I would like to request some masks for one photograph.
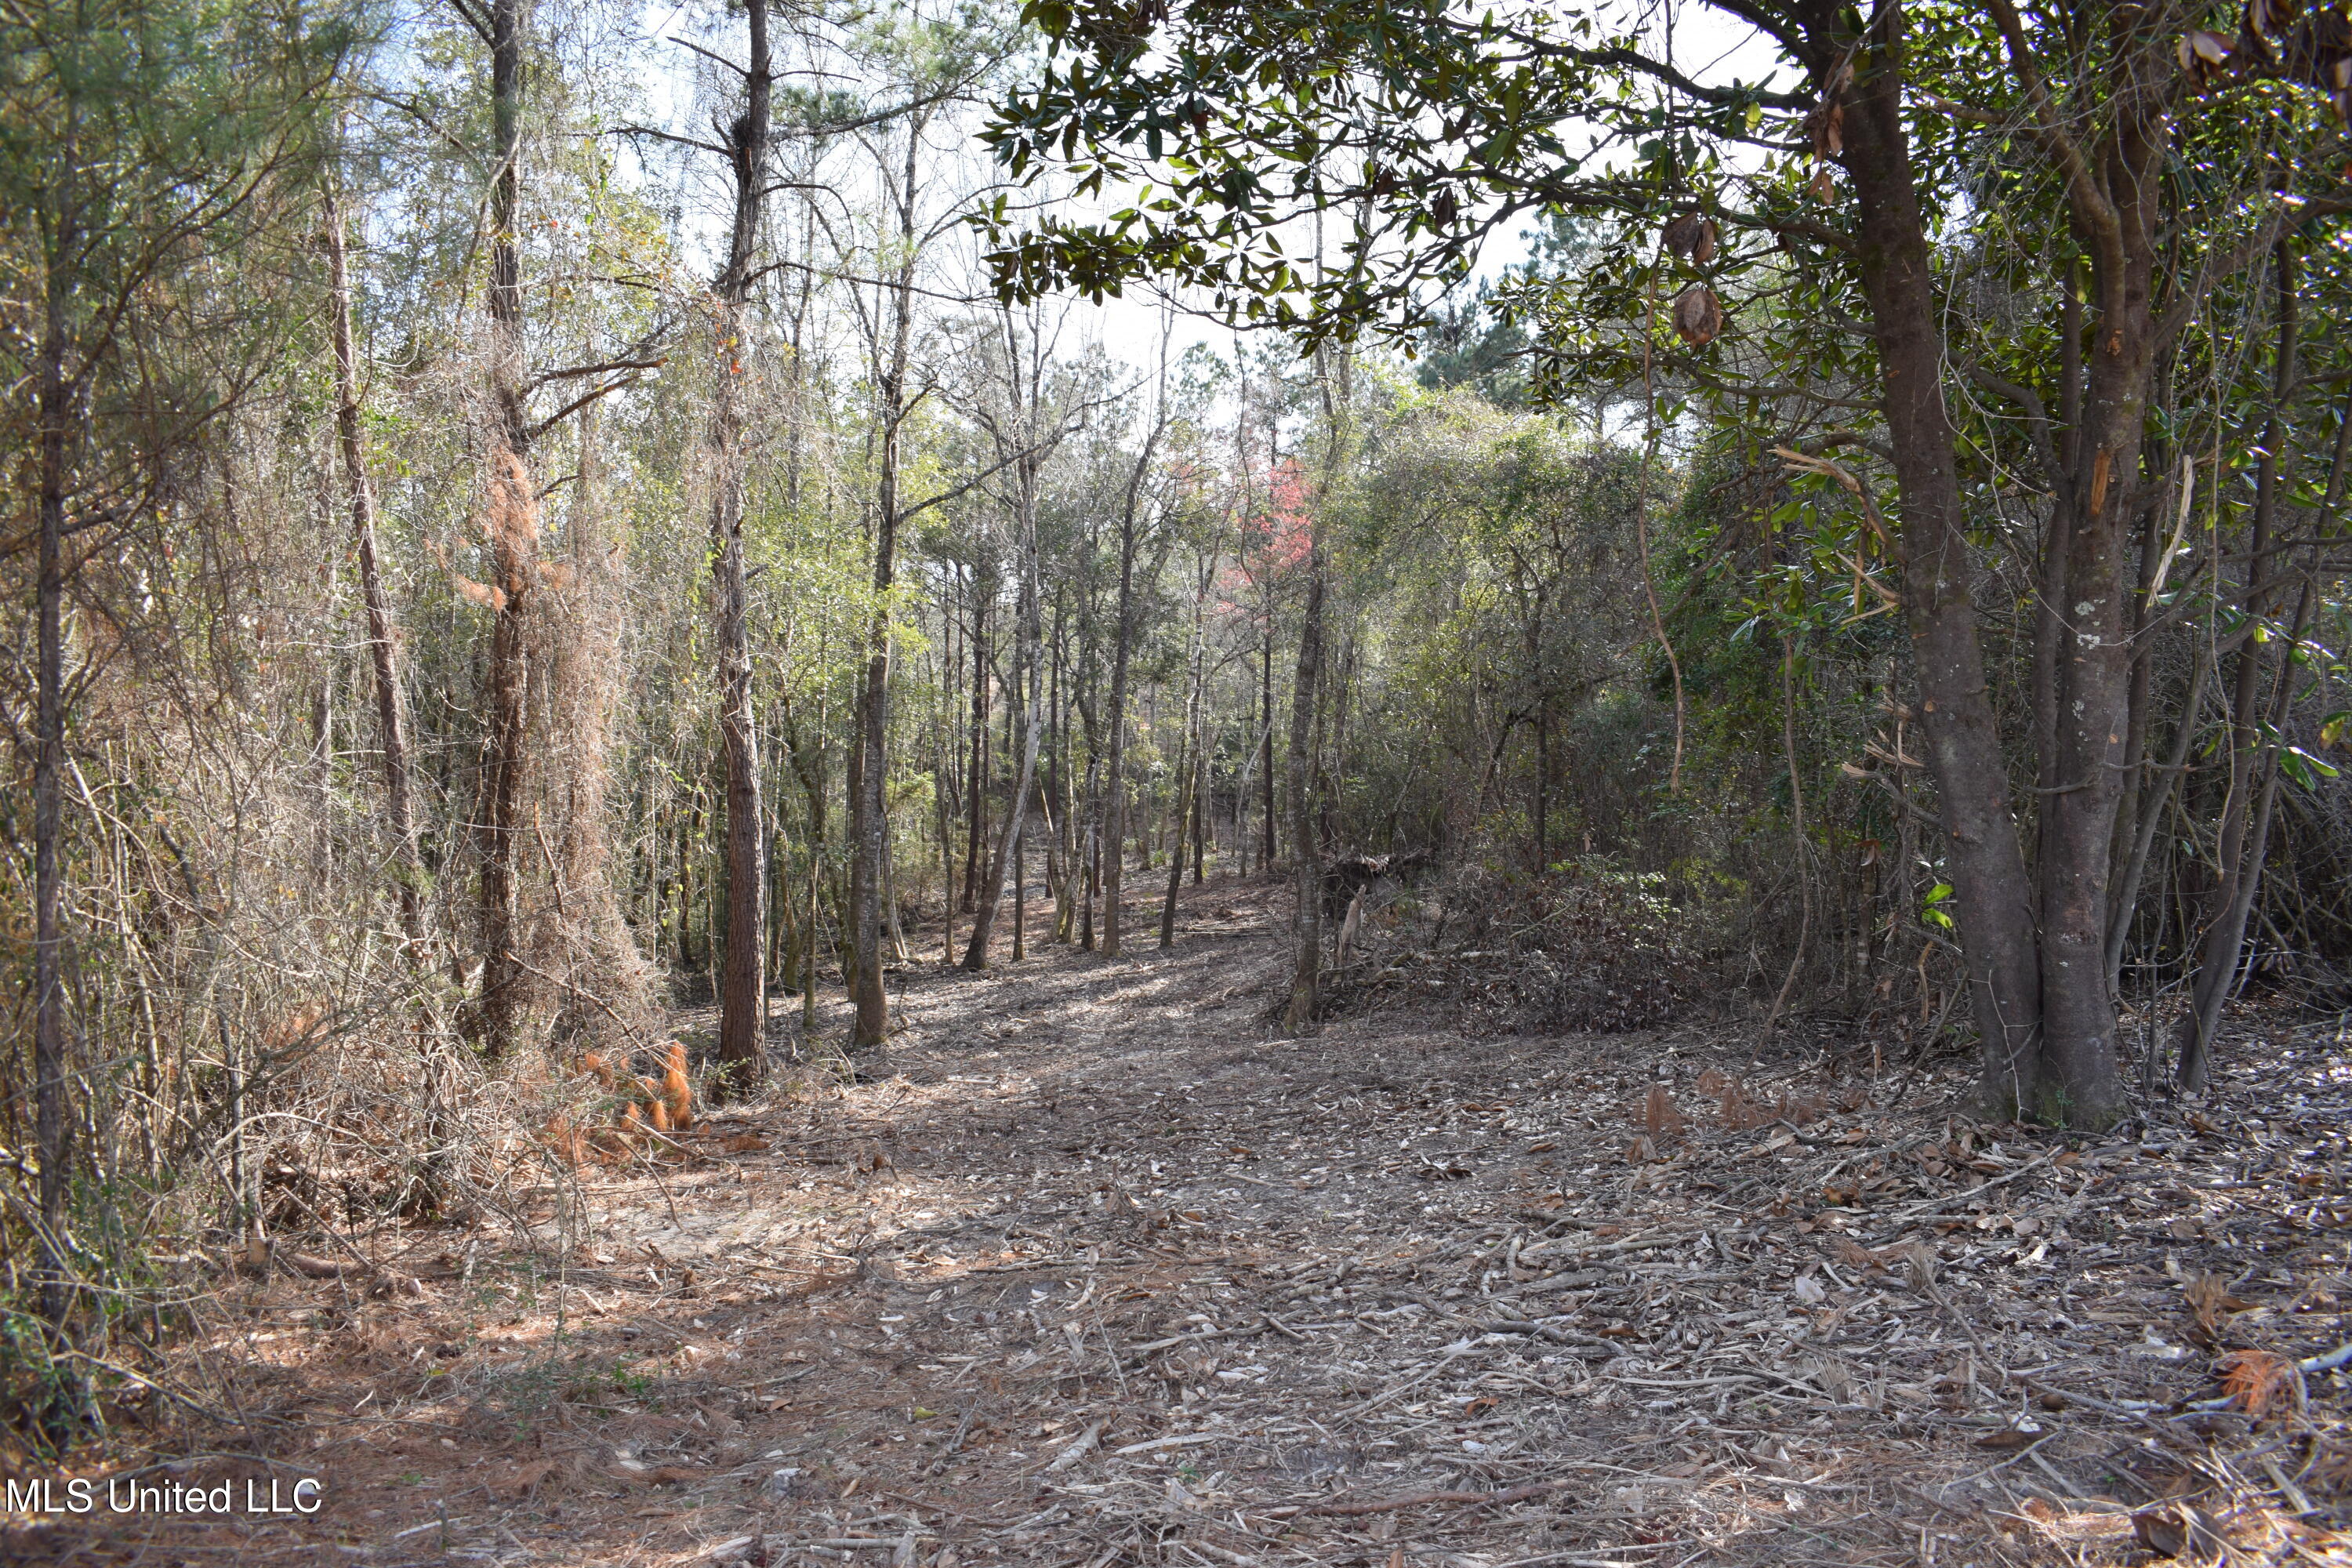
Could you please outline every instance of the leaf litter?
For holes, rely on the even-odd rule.
[[[855,1084],[814,1074],[681,1138],[666,1168],[584,1172],[467,1229],[416,1226],[362,1243],[418,1289],[376,1299],[299,1272],[235,1287],[238,1325],[184,1352],[184,1372],[243,1414],[242,1461],[325,1479],[331,1507],[314,1518],[52,1522],[9,1538],[16,1560],[686,1564],[1226,1563],[1681,1568],[1707,1563],[2338,1562],[2352,1509],[2343,1153],[2352,1074],[2334,1029],[2254,1017],[2215,1091],[2090,1140],[1969,1120],[1962,1062],[1868,1077],[1869,1049],[1716,1026],[1570,1036],[1486,1033],[1464,987],[1339,1017],[1311,1039],[1268,1039],[1263,1012],[1286,967],[1265,888],[1228,884],[1193,900],[1179,946],[1111,960],[1058,950],[986,976],[909,969],[889,1078]],[[117,1460],[203,1479],[223,1460],[142,1452],[127,1432]]]

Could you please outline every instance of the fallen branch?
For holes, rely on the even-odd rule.
[[[1468,1356],[1481,1347],[1470,1344],[1450,1352],[1415,1375],[1369,1400],[1342,1411],[1334,1419],[1347,1419],[1365,1414],[1427,1381],[1454,1361]]]
[[[1877,1217],[1883,1226],[1900,1223],[1927,1213],[1941,1205],[1954,1200],[1970,1198],[2013,1182],[2053,1162],[2064,1151],[2059,1148],[2013,1171],[1960,1193],[1942,1194]]]
[[[1550,1494],[1573,1484],[1568,1480],[1557,1479],[1528,1484],[1495,1491],[1449,1490],[1423,1492],[1388,1499],[1354,1502],[1336,1501],[1269,1510],[1276,1517],[1295,1517],[1301,1514],[1350,1517],[1372,1515],[1432,1504],[1480,1506],[1507,1504]]]
[[[2298,1369],[2306,1374],[2336,1370],[2352,1363],[2352,1342],[2348,1342],[2330,1352],[2303,1359],[2297,1363]]]
[[[1268,1315],[1260,1313],[1260,1321],[1253,1324],[1176,1335],[1129,1347],[1128,1353],[1137,1355],[1151,1353],[1178,1345],[1254,1334],[1272,1327],[1294,1339],[1302,1337],[1285,1325],[1278,1324]]]

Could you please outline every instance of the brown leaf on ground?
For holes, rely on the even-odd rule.
[[[1742,1081],[1714,1068],[1709,1068],[1700,1075],[1696,1084],[1697,1092],[1717,1100],[1720,1117],[1726,1126],[1736,1131],[1746,1131],[1769,1123],[1774,1118],[1772,1110],[1758,1101]]]
[[[2256,1304],[2229,1293],[2225,1276],[2208,1271],[2194,1278],[2184,1286],[2184,1295],[2199,1324],[2209,1337],[2218,1336],[2228,1313],[2247,1310]]]
[[[2222,1388],[2232,1403],[2248,1414],[2258,1417],[2267,1413],[2282,1394],[2293,1389],[2297,1376],[2294,1363],[2262,1349],[2235,1352],[2224,1357],[2216,1368]]]
[[[2193,1505],[2175,1502],[2157,1505],[2140,1510],[2133,1515],[2135,1536],[2145,1548],[2162,1557],[2200,1562],[2222,1555],[2228,1544],[2214,1519]]]
[[[1676,1107],[1667,1088],[1664,1083],[1653,1082],[1646,1094],[1641,1119],[1644,1132],[1654,1142],[1685,1128],[1688,1122]]]
[[[555,1460],[543,1458],[518,1465],[509,1473],[488,1483],[488,1489],[495,1499],[501,1500],[520,1500],[535,1494],[558,1470]]]
[[[1892,1259],[1842,1235],[1832,1237],[1830,1244],[1835,1261],[1849,1268],[1864,1270],[1885,1268]]]
[[[2011,1427],[1994,1432],[1978,1439],[1976,1447],[1990,1450],[2013,1452],[2029,1447],[2042,1437],[2045,1434],[2038,1428]]]
[[[2221,1276],[2207,1271],[2188,1281],[2184,1288],[2184,1296],[2198,1323],[2209,1336],[2218,1333],[2223,1309],[2222,1304],[2228,1294],[2225,1282]]]

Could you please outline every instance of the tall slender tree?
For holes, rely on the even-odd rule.
[[[468,1026],[479,1049],[495,1060],[516,1045],[532,979],[521,945],[520,853],[530,773],[531,602],[539,583],[539,494],[528,460],[533,435],[529,414],[520,235],[526,24],[523,0],[490,0],[486,26],[470,7],[463,14],[481,30],[490,51],[491,155],[487,305],[490,453],[483,519],[491,570],[488,596],[492,620],[482,684],[485,727],[478,812],[480,980]]]
[[[330,266],[338,435],[367,628],[383,778],[386,820],[393,840],[394,878],[403,934],[410,945],[413,963],[423,938],[422,900],[425,878],[415,822],[404,700],[399,674],[393,612],[378,560],[375,491],[367,466],[362,432],[362,402],[353,336],[352,290],[347,260],[346,222],[332,179],[322,185],[322,219]]]
[[[916,278],[926,239],[920,205],[922,151],[929,113],[920,108],[907,114],[898,126],[903,136],[887,199],[890,242],[884,274],[860,303],[866,331],[873,405],[876,489],[870,510],[873,607],[869,616],[855,721],[856,737],[849,765],[851,863],[849,899],[853,1050],[882,1051],[888,1037],[888,1005],[883,981],[882,939],[886,872],[892,600],[901,524],[904,521],[903,445],[908,422],[926,390],[914,384],[913,342],[917,310]]]
[[[762,1079],[766,1068],[765,1016],[766,838],[753,695],[744,539],[745,489],[741,398],[752,347],[746,317],[770,179],[773,72],[767,0],[742,0],[748,23],[748,60],[741,68],[741,110],[725,125],[733,189],[732,218],[726,258],[712,289],[713,401],[708,437],[712,471],[710,556],[726,788],[725,859],[728,914],[718,1056],[727,1090],[738,1093]]]
[[[1044,405],[1052,357],[1039,311],[1031,310],[1025,323],[1011,310],[1000,313],[999,332],[1008,399],[1000,417],[986,417],[1008,485],[1018,563],[1016,616],[1019,639],[1014,679],[1019,689],[1020,743],[1007,809],[976,901],[974,928],[961,963],[974,973],[988,968],[992,932],[1008,871],[1015,872],[1045,728],[1042,567],[1038,534],[1038,474],[1059,433],[1045,430]]]

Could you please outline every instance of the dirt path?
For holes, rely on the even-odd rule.
[[[590,1240],[554,1251],[562,1194],[532,1193],[503,1223],[420,1242],[422,1296],[368,1300],[344,1282],[285,1279],[254,1290],[208,1365],[235,1364],[249,1432],[173,1474],[325,1484],[321,1511],[216,1524],[62,1521],[9,1537],[22,1561],[570,1564],[964,1563],[1567,1564],[2116,1563],[2213,1531],[2246,1562],[2330,1561],[2351,1468],[2340,1375],[2279,1370],[2345,1342],[2342,1148],[2352,1075],[2329,1034],[2168,1124],[2085,1147],[1954,1119],[1950,1077],[1873,1085],[1797,1044],[1766,1058],[1707,1035],[1465,1038],[1444,997],[1344,1015],[1311,1041],[1268,1038],[1282,960],[1264,886],[1194,889],[1178,947],[1106,961],[1032,940],[1032,961],[985,977],[910,966],[888,1079],[814,1089],[706,1125],[669,1163],[589,1174],[580,1194]],[[2241,1351],[2236,1405],[2214,1405],[2216,1356]]]

